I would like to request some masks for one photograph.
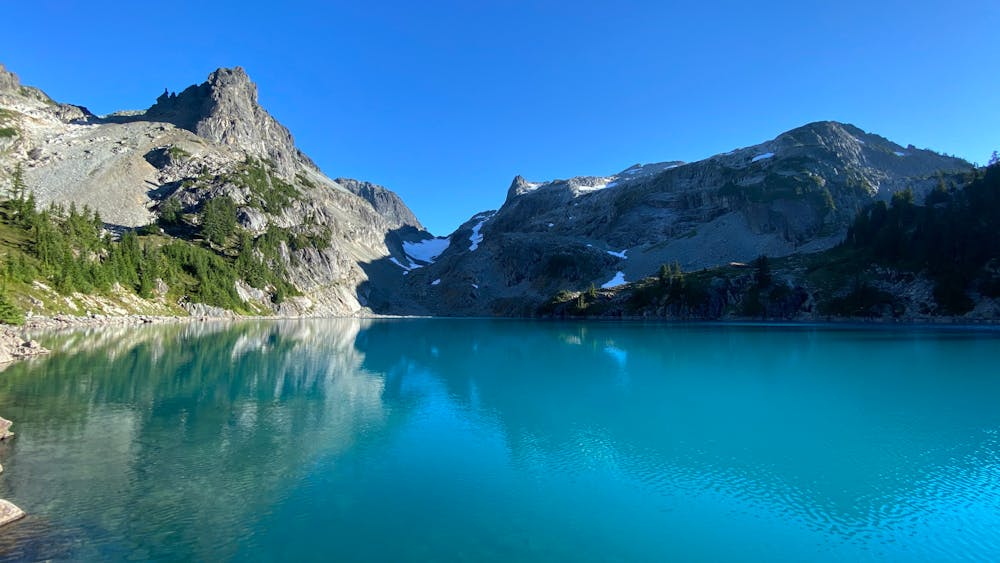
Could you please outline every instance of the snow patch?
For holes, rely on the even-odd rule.
[[[894,151],[894,154],[898,157],[903,157],[908,156],[908,153],[898,151]]]
[[[547,224],[547,227],[550,228],[554,227],[554,223],[551,223],[551,222]]]
[[[583,193],[587,193],[602,190],[608,187],[611,187],[611,184],[606,183],[602,183],[594,186],[576,186],[576,190]]]
[[[471,286],[476,289],[479,289],[479,285],[478,285],[474,283],[472,283]]]
[[[473,251],[477,250],[479,244],[483,241],[484,237],[480,232],[485,222],[484,220],[475,225],[472,230],[472,233],[469,238],[471,244],[468,250]]]
[[[421,268],[422,266],[411,261],[409,265],[404,265],[398,260],[394,257],[390,257],[390,261],[398,266],[404,270],[404,275],[408,273],[412,270],[415,269]]]
[[[626,253],[628,252],[628,248],[623,250],[619,252],[611,251],[605,251],[610,255],[615,256],[622,259],[627,259]]]
[[[768,152],[756,156],[752,158],[754,159],[750,162],[755,163],[762,160],[768,159],[774,156],[774,152]]]
[[[608,289],[620,286],[625,284],[626,282],[623,271],[618,271],[614,277],[606,283],[602,284],[601,289]]]
[[[403,247],[404,251],[411,260],[417,260],[428,263],[431,263],[447,249],[450,243],[450,239],[446,237],[426,239],[418,242],[404,242]]]
[[[436,279],[430,284],[433,286],[439,285],[441,283],[441,279],[439,278],[440,279]]]

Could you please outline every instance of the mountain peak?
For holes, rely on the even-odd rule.
[[[257,157],[272,161],[277,169],[284,177],[294,176],[296,161],[315,168],[314,164],[296,148],[291,133],[259,105],[257,86],[242,67],[220,68],[210,74],[205,82],[187,88],[179,94],[164,92],[146,112],[144,117],[169,122],[209,140],[241,149]]]
[[[237,98],[241,98],[250,103],[258,104],[258,92],[256,84],[252,82],[249,76],[242,67],[237,66],[233,68],[219,68],[210,74],[205,83],[213,90],[217,92],[226,92]]]
[[[507,201],[517,196],[527,192],[532,191],[537,188],[539,184],[528,182],[522,175],[517,175],[513,180],[507,192]]]

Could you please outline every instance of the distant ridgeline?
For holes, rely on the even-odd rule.
[[[683,273],[677,264],[662,265],[659,275],[609,290],[561,291],[537,310],[541,316],[614,316],[696,319],[754,318],[775,319],[875,318],[907,320],[962,315],[984,306],[982,318],[997,319],[996,299],[1000,298],[1000,180],[1000,165],[995,152],[990,166],[970,172],[963,187],[951,190],[942,180],[918,206],[911,190],[896,192],[889,203],[878,200],[859,212],[842,244],[823,252],[776,258],[761,256],[750,264],[738,264]]]

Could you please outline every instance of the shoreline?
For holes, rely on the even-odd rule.
[[[261,321],[284,321],[318,319],[421,320],[526,320],[544,322],[582,322],[700,326],[797,327],[836,327],[920,329],[989,330],[1000,329],[1000,319],[948,317],[924,317],[917,319],[867,318],[781,319],[738,318],[709,319],[695,318],[669,318],[634,316],[552,316],[529,317],[397,315],[371,313],[367,314],[312,316],[263,315],[259,316],[164,316],[133,314],[129,315],[94,315],[84,316],[64,315],[31,317],[21,326],[0,324],[0,333],[13,334],[22,339],[36,331],[42,332],[107,327],[119,327],[184,323]],[[0,364],[31,357],[38,353],[12,354],[13,358],[5,361],[3,351],[12,349],[11,342],[0,342]],[[31,349],[38,346],[30,338],[25,344],[31,344]]]
[[[305,315],[286,316],[280,315],[243,316],[237,315],[225,316],[188,315],[164,316],[135,314],[127,315],[100,315],[78,316],[73,315],[37,316],[27,319],[23,325],[17,326],[0,324],[1,328],[18,332],[86,328],[94,328],[108,326],[133,326],[178,323],[209,322],[229,322],[275,320],[336,319],[397,319],[438,318],[425,316],[389,315],[371,313],[367,314],[311,316]]]

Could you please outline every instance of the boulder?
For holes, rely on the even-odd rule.
[[[17,333],[13,330],[6,328],[0,329],[0,364],[11,362],[16,360],[48,353],[48,350],[43,347],[36,341],[26,341]]]
[[[10,432],[9,429],[12,424],[12,421],[0,417],[0,440],[8,439],[14,436],[14,433]]]
[[[0,499],[0,527],[25,517],[25,512],[15,505],[6,500]]]

